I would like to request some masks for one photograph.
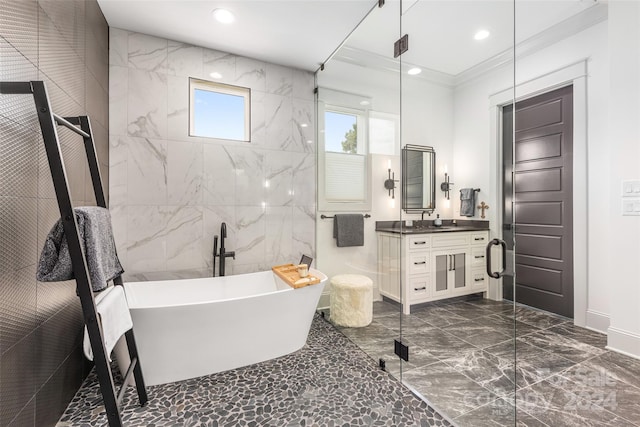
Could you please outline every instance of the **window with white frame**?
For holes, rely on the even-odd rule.
[[[319,89],[318,111],[319,147],[318,158],[319,166],[318,193],[319,209],[329,211],[362,211],[371,209],[368,145],[368,123],[367,110],[353,107],[363,98],[352,95],[326,89]]]
[[[250,112],[251,108],[250,95],[250,89],[246,88],[202,80],[190,78],[190,126],[189,135],[194,136],[250,142]]]

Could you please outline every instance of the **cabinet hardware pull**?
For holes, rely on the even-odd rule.
[[[418,242],[414,242],[414,245],[422,245],[426,244],[426,241],[422,241]]]
[[[456,269],[456,261],[455,263],[456,258],[454,257],[457,255],[452,255],[452,270],[455,271]]]
[[[475,281],[476,282],[484,281],[484,278],[476,278],[474,279]]]
[[[485,258],[485,256],[483,255],[479,255],[481,256],[476,255],[475,258],[478,259]]]
[[[473,239],[476,241],[480,241],[484,240],[484,237],[477,237]]]
[[[419,262],[414,262],[414,265],[422,265],[426,264],[426,261],[423,261]]]
[[[418,288],[414,288],[414,291],[419,291],[426,290],[426,287],[422,287]]]
[[[452,263],[451,259],[452,257],[451,255],[447,255],[448,257],[449,263],[448,267],[448,271],[452,271]]]

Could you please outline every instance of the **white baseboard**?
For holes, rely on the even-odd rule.
[[[612,327],[608,327],[608,342],[607,349],[621,353],[634,358],[640,358],[640,335],[635,333]]]
[[[597,331],[603,333],[607,335],[610,324],[610,319],[607,314],[591,310],[587,310],[586,317],[586,323],[585,327],[589,329]]]

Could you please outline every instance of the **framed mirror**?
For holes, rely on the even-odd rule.
[[[433,212],[436,206],[435,199],[435,165],[436,160],[434,147],[413,145],[406,145],[402,150],[402,208],[407,212],[420,211],[426,211]]]

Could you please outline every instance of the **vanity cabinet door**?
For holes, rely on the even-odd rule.
[[[451,283],[450,274],[452,262],[451,261],[451,255],[449,251],[433,251],[431,257],[432,260],[431,265],[432,289],[432,295],[435,297],[444,296],[450,293]]]
[[[469,287],[469,250],[465,248],[458,248],[449,250],[433,251],[431,256],[432,296],[446,296],[450,294],[464,293]]]
[[[451,260],[453,263],[450,274],[452,277],[453,292],[458,292],[468,288],[469,281],[467,280],[468,270],[467,263],[469,259],[469,250],[458,250],[452,251]]]

